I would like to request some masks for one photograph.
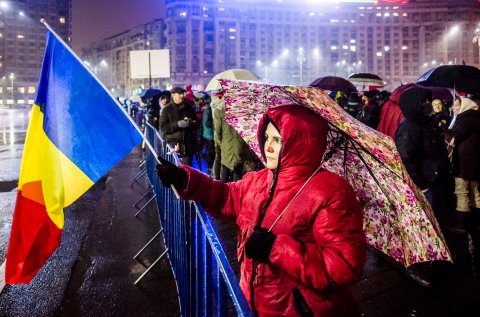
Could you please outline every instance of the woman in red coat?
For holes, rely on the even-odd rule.
[[[359,312],[349,287],[361,278],[365,255],[365,237],[362,228],[362,211],[351,187],[344,179],[319,167],[326,148],[328,126],[320,116],[305,108],[293,104],[274,108],[265,113],[259,124],[257,135],[266,163],[266,169],[246,174],[240,182],[228,183],[214,180],[188,166],[178,167],[162,160],[162,165],[157,166],[158,174],[165,186],[174,185],[184,199],[199,201],[212,216],[226,220],[235,221],[238,226],[238,260],[241,264],[241,274],[240,285],[254,312],[259,316],[355,316]]]

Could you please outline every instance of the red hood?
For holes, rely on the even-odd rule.
[[[268,123],[271,122],[275,125],[283,139],[283,146],[280,155],[278,174],[278,183],[277,188],[288,186],[299,181],[303,181],[310,176],[320,163],[326,150],[328,125],[325,120],[312,111],[302,106],[296,105],[287,105],[269,109],[263,116],[259,123],[257,134],[258,141],[263,155],[264,141],[264,132]]]

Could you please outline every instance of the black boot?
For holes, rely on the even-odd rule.
[[[472,258],[475,263],[480,263],[480,234],[477,227],[477,219],[476,210],[472,208],[472,211],[467,214],[465,226],[469,237],[469,250]]]

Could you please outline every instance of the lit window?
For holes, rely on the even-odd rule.
[[[402,16],[408,16],[408,14],[407,13],[403,13]]]
[[[389,51],[389,46],[385,46],[384,49],[385,51]]]
[[[377,51],[376,56],[381,57],[383,55],[382,52],[378,52]]]
[[[400,15],[396,12],[392,14],[394,15],[392,16],[398,16]]]
[[[337,46],[333,45],[331,46],[331,50],[337,50]]]
[[[381,17],[383,15],[380,13],[376,13],[377,18],[378,17]]]
[[[65,24],[66,22],[66,21],[65,17],[61,17],[60,16],[59,21],[61,24]]]
[[[18,93],[25,93],[25,87],[18,87]]]
[[[350,46],[350,51],[355,52],[356,50],[356,46]]]
[[[3,93],[3,87],[0,87],[0,93]]]
[[[342,48],[346,50],[348,49],[348,45],[343,45]]]
[[[356,43],[356,40],[354,39],[350,39],[350,43],[352,44]]]
[[[28,89],[28,93],[32,94],[35,93],[36,90],[34,86],[29,86]]]
[[[17,37],[19,39],[24,39],[24,35],[22,34],[18,34]]]
[[[403,47],[402,45],[402,50],[407,50],[408,48],[405,44]]]

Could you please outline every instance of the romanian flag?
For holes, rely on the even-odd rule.
[[[53,33],[47,30],[47,43],[35,103],[32,108],[21,165],[18,189],[6,262],[6,284],[28,284],[59,245],[64,224],[63,208],[73,203],[107,172],[127,155],[143,138],[114,99],[65,44]]]

